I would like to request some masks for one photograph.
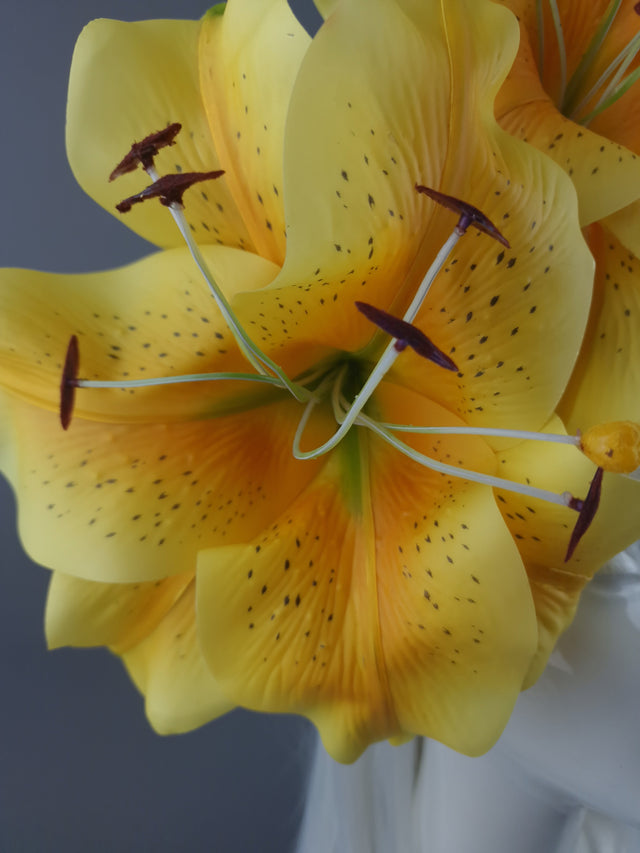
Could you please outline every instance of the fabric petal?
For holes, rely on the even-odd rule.
[[[498,505],[516,542],[529,577],[540,627],[538,651],[527,678],[527,684],[532,684],[541,672],[559,635],[571,622],[583,585],[608,559],[640,537],[640,484],[622,476],[605,473],[599,507],[591,526],[578,546],[571,560],[564,562],[571,532],[577,519],[576,513],[564,507],[504,491],[497,491]],[[566,491],[584,499],[595,472],[593,464],[575,448],[557,444],[536,442],[523,442],[500,455],[500,474],[510,479],[531,484],[560,494]],[[548,432],[563,433],[562,423],[556,418],[547,425]]]
[[[126,380],[216,371],[251,372],[186,248],[156,254],[125,267],[105,272],[79,275],[56,275],[23,270],[3,270],[0,275],[0,379],[4,386],[29,401],[57,411],[62,367],[71,334],[78,335],[80,354],[80,376],[85,379]],[[230,400],[252,397],[258,387],[250,383],[231,383],[227,381],[131,389],[83,389],[76,394],[76,416],[116,421],[147,421],[185,419],[222,409]],[[207,247],[203,252],[220,286],[231,299],[236,291],[264,286],[276,273],[274,265],[254,254],[221,247]]]
[[[523,421],[533,414],[543,424],[555,406],[576,356],[587,315],[591,264],[576,225],[573,188],[552,164],[500,131],[493,117],[493,98],[516,48],[515,20],[493,4],[402,3],[376,0],[363,18],[359,4],[344,0],[315,38],[303,62],[292,97],[287,127],[285,204],[289,226],[288,254],[282,272],[268,287],[246,299],[263,307],[266,341],[286,341],[297,333],[337,348],[359,349],[371,340],[372,328],[352,304],[360,299],[400,316],[438,249],[455,224],[455,218],[415,192],[415,181],[439,188],[480,207],[513,239],[513,251],[502,254],[488,237],[467,236],[458,261],[443,278],[427,303],[450,311],[428,320],[449,346],[462,345],[465,379],[437,378],[439,401],[459,412],[495,415],[494,381],[503,382],[497,363],[507,361],[479,344],[494,316],[490,304],[496,269],[520,315],[544,305],[539,315],[523,317],[522,334],[545,362],[544,377],[532,359],[519,360],[501,372],[510,374],[504,393],[513,393],[513,409],[505,402],[505,423],[523,403]],[[407,383],[424,391],[434,386],[432,369],[415,359]],[[551,319],[560,352],[552,359],[539,340],[544,317]],[[473,337],[465,325],[474,308],[464,305],[470,284],[480,296]],[[485,374],[487,393],[476,397],[476,373]],[[551,235],[556,227],[566,241],[566,250]],[[526,348],[518,337],[509,341],[523,353]],[[533,379],[540,384],[540,396],[532,395]],[[567,308],[551,309],[558,298]],[[240,295],[237,305],[242,312],[246,298]],[[352,33],[363,33],[355,45]],[[412,363],[410,355],[396,364]],[[475,356],[484,366],[475,368]]]
[[[472,425],[527,429],[544,424],[558,403],[573,369],[587,322],[592,288],[594,264],[577,223],[574,190],[552,162],[513,141],[501,139],[502,150],[508,154],[508,186],[498,189],[496,183],[476,187],[476,200],[508,237],[512,248],[507,249],[482,234],[463,237],[432,288],[415,324],[456,362],[459,372],[445,371],[408,350],[397,359],[392,374],[394,380],[424,393]]]
[[[569,431],[584,430],[599,423],[621,420],[640,421],[640,261],[624,247],[608,229],[593,225],[589,235],[589,243],[597,263],[594,297],[590,321],[577,365],[559,409]]]
[[[528,587],[518,553],[495,506],[491,491],[431,472],[361,431],[351,433],[300,497],[274,525],[250,544],[200,552],[196,577],[199,632],[205,657],[224,691],[239,704],[261,710],[303,713],[318,726],[326,748],[337,760],[352,761],[371,741],[418,732],[440,738],[454,747],[472,753],[486,749],[495,740],[510,711],[535,648],[535,625]],[[494,455],[479,438],[413,437],[412,444],[425,453],[477,468],[490,467]],[[410,392],[389,388],[380,393],[380,407],[416,410],[433,423],[451,422],[450,414]],[[457,647],[461,665],[451,664]],[[476,547],[482,550],[482,561],[475,558]]]
[[[211,133],[217,148],[222,166],[228,172],[227,182],[259,254],[281,265],[285,252],[285,230],[283,204],[283,151],[284,129],[291,90],[301,61],[311,39],[294,16],[285,0],[230,0],[223,15],[209,13],[203,19],[199,47],[200,81]]]
[[[172,734],[190,731],[228,712],[233,706],[223,694],[208,668],[200,650],[196,634],[194,585],[192,582],[154,631],[135,647],[123,653],[122,658],[134,682],[145,697],[145,710],[150,723],[159,734]]]
[[[640,197],[640,161],[636,154],[622,145],[572,121],[561,114],[543,87],[534,55],[534,48],[524,23],[521,27],[522,38],[517,58],[496,100],[495,113],[500,125],[515,137],[527,141],[548,155],[570,175],[578,193],[581,225],[585,226],[626,206]],[[514,3],[510,0],[506,5],[513,7]]]
[[[46,566],[81,578],[112,583],[139,583],[158,580],[194,569],[198,550],[215,545],[251,540],[283,512],[312,479],[320,463],[296,461],[290,452],[300,406],[288,401],[255,411],[250,419],[243,413],[201,421],[167,424],[111,425],[77,419],[66,433],[60,427],[56,415],[28,405],[4,393],[1,400],[4,417],[12,426],[10,466],[4,473],[10,477],[19,505],[19,530],[23,545],[33,559]],[[318,419],[308,427],[308,440],[320,444],[327,436],[327,424]]]
[[[147,240],[162,247],[181,246],[181,237],[168,211],[155,200],[138,205],[124,217],[115,211],[115,204],[150,184],[150,179],[140,170],[109,183],[109,175],[134,143],[176,121],[183,125],[175,145],[161,150],[155,162],[160,174],[178,171],[210,171],[220,168],[220,161],[210,134],[200,92],[198,73],[198,42],[200,23],[196,21],[149,21],[130,23],[101,19],[92,22],[84,29],[77,42],[71,68],[67,115],[67,151],[72,170],[83,189],[102,206]],[[216,243],[253,250],[253,244],[228,189],[227,176],[191,190],[185,196],[186,217],[199,244]]]
[[[142,641],[157,625],[180,597],[193,578],[193,571],[151,582],[138,584],[118,584],[89,581],[59,572],[54,572],[49,585],[46,609],[45,628],[49,649],[67,645],[79,647],[105,645],[120,653]]]

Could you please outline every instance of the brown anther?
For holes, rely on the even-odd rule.
[[[158,197],[161,203],[166,206],[176,203],[181,205],[184,192],[193,185],[198,182],[215,179],[224,174],[223,170],[207,172],[199,172],[172,174],[163,176],[140,192],[124,200],[115,206],[120,213],[128,212],[133,205],[144,201],[150,198]]]
[[[584,501],[573,497],[567,505],[579,513],[578,519],[572,533],[565,558],[565,562],[570,560],[579,542],[588,529],[592,522],[599,505],[604,469],[598,468],[591,482],[587,496]]]
[[[60,419],[63,429],[67,430],[70,424],[74,406],[79,364],[79,353],[78,340],[76,335],[72,335],[69,342],[63,369],[60,386]]]
[[[172,123],[162,130],[147,136],[140,142],[134,142],[129,152],[115,168],[109,177],[109,181],[113,181],[117,177],[136,170],[140,164],[145,170],[153,166],[155,157],[161,148],[175,144],[175,138],[183,125],[179,123]]]
[[[457,372],[459,367],[442,351],[417,327],[378,308],[367,303],[356,301],[356,306],[361,313],[381,329],[396,339],[395,347],[398,352],[402,351],[408,346],[420,355],[432,361],[443,368]]]
[[[495,239],[507,248],[510,248],[510,244],[492,222],[477,208],[461,200],[416,183],[415,187],[418,192],[424,194],[441,205],[457,213],[460,217],[457,227],[458,233],[463,234],[470,225],[482,232]]]
[[[640,1],[633,6],[635,12],[640,15]]]

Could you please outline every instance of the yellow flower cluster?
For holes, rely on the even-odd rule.
[[[446,0],[324,0],[317,4],[327,23],[310,39],[283,0],[230,0],[198,21],[94,22],[83,31],[74,54],[68,104],[68,155],[77,179],[95,200],[160,249],[129,267],[77,277],[7,269],[0,273],[2,469],[17,493],[22,541],[32,557],[53,571],[45,618],[49,645],[106,646],[119,655],[145,698],[149,720],[160,733],[187,731],[237,706],[305,715],[315,722],[331,755],[350,762],[375,740],[428,735],[472,756],[486,751],[501,734],[520,691],[535,681],[577,605],[581,589],[602,563],[640,535],[640,427],[640,170],[635,69],[640,18],[631,3],[577,0]]]

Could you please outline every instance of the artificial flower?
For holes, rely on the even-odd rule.
[[[576,513],[565,504],[509,492],[430,468],[419,455],[483,474],[584,496],[595,466],[574,447],[491,437],[481,429],[565,431],[554,412],[567,386],[587,323],[594,265],[581,236],[572,181],[551,160],[499,128],[493,116],[493,101],[518,48],[518,24],[509,12],[485,1],[344,0],[324,6],[329,19],[311,41],[282,0],[234,0],[196,22],[93,23],[83,32],[75,52],[69,96],[68,151],[78,181],[106,208],[141,197],[143,175],[123,167],[111,184],[107,179],[132,143],[179,121],[184,128],[152,158],[158,174],[225,172],[184,192],[184,233],[205,262],[247,337],[237,342],[164,207],[153,200],[133,205],[125,222],[163,249],[122,270],[71,277],[18,270],[1,274],[2,468],[17,492],[22,540],[32,557],[53,570],[46,617],[50,645],[106,645],[120,655],[146,698],[148,718],[160,732],[186,731],[238,704],[260,710],[302,713],[315,722],[330,753],[352,761],[371,741],[425,733],[471,755],[487,750],[504,727],[519,691],[538,671],[573,612],[580,589],[602,561],[633,539],[635,483],[607,474],[596,519],[569,561],[563,561]],[[447,370],[399,341],[386,375],[341,441],[324,453],[313,450],[329,442],[389,340],[370,321],[390,315],[410,323],[414,342],[428,340],[459,369]],[[424,275],[455,224],[455,217],[415,190],[417,184],[473,204],[499,227],[508,247],[473,229],[456,244],[416,315],[407,318]],[[73,384],[76,408],[66,431],[60,427],[58,390],[69,338],[80,351],[63,377],[63,393]],[[477,430],[472,435],[393,433],[388,424]],[[133,380],[206,374],[219,379],[135,386]],[[268,359],[282,374],[257,375]]]
[[[578,193],[580,217],[596,266],[594,297],[588,330],[573,379],[559,408],[568,429],[585,428],[603,419],[640,419],[640,260],[640,87],[637,55],[640,50],[640,8],[630,0],[536,0],[500,0],[520,19],[521,39],[517,57],[496,100],[496,116],[503,127],[543,151],[570,175]]]

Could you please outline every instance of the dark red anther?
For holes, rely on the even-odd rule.
[[[587,496],[584,501],[573,497],[569,502],[568,506],[579,513],[578,519],[572,533],[565,558],[565,562],[570,560],[579,542],[588,529],[592,522],[599,505],[604,469],[598,468],[591,482]]]
[[[409,346],[420,355],[432,361],[443,368],[457,372],[458,368],[455,363],[428,338],[420,329],[409,323],[367,303],[356,301],[356,307],[373,323],[396,339],[395,346],[396,350],[400,352]]]
[[[214,179],[224,174],[223,170],[207,172],[198,172],[174,174],[163,176],[139,193],[125,199],[115,207],[121,213],[128,212],[133,205],[144,201],[150,198],[158,197],[162,205],[169,206],[174,203],[182,204],[182,197],[185,191],[197,182]]]
[[[60,419],[63,429],[67,430],[70,424],[74,407],[79,365],[79,353],[78,340],[76,336],[72,335],[69,342],[63,369],[60,387]]]
[[[457,213],[460,217],[457,227],[459,233],[463,234],[471,224],[480,231],[495,239],[507,248],[510,248],[510,244],[492,222],[477,208],[461,200],[421,185],[415,184],[416,191],[424,194],[441,205]]]
[[[634,5],[634,11],[638,14],[640,15],[640,2],[639,2]]]
[[[145,137],[141,142],[134,142],[129,152],[115,168],[109,178],[109,182],[124,174],[134,171],[140,164],[145,169],[152,167],[154,162],[154,158],[161,148],[175,144],[175,138],[183,125],[179,123],[172,123],[162,130]]]

